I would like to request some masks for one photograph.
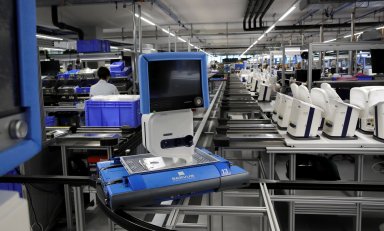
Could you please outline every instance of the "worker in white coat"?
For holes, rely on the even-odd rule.
[[[100,67],[97,72],[98,78],[99,76],[99,81],[95,84],[91,86],[90,92],[90,96],[107,95],[117,95],[120,93],[119,92],[116,86],[112,84],[108,83],[108,81],[110,77],[110,72],[108,68],[104,67]]]

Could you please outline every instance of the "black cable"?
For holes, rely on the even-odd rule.
[[[27,197],[29,202],[31,206],[31,208],[34,218],[35,222],[34,223],[31,227],[32,231],[33,231],[33,227],[35,223],[38,227],[39,227],[41,231],[44,231],[44,229],[40,223],[38,221],[34,206],[33,205],[32,200],[30,194],[30,192],[26,184],[25,186],[27,193]]]

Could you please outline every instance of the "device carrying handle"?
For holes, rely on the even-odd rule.
[[[173,230],[164,228],[148,223],[137,218],[127,213],[123,210],[121,209],[113,210],[109,207],[106,204],[106,198],[105,198],[103,190],[100,184],[96,185],[97,194],[97,198],[98,204],[106,216],[119,226],[127,230],[144,231],[171,231]]]

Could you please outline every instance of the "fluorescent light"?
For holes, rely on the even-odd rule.
[[[111,49],[120,49],[118,47],[114,46],[110,46]]]
[[[170,32],[169,34],[173,37],[176,35]]]
[[[281,21],[285,19],[292,11],[296,9],[296,6],[292,6],[287,12],[280,17],[278,21]]]
[[[327,43],[332,42],[337,40],[336,37],[335,39],[331,39],[323,42],[323,43]]]
[[[162,28],[162,31],[168,34],[169,34],[169,31]]]
[[[36,34],[37,39],[38,38],[50,40],[58,40],[62,41],[64,39],[57,37],[50,36],[44,35]]]
[[[265,35],[266,34],[262,34],[258,39],[259,42]]]
[[[384,26],[382,26],[377,28],[375,29],[377,30],[384,29]]]
[[[143,17],[141,17],[142,20],[149,24],[153,26],[155,26],[155,23],[151,22],[151,21]]]
[[[124,48],[123,51],[131,51],[131,49]]]
[[[66,50],[62,48],[57,48],[45,47],[41,47],[41,49],[46,50],[50,51],[48,50],[57,51],[62,51]]]
[[[139,15],[137,14],[135,14],[135,17],[139,17]]]
[[[186,42],[186,40],[185,40],[180,37],[178,37],[178,41],[179,40],[183,42]]]
[[[365,32],[359,32],[354,34],[355,36],[363,34]],[[348,35],[344,36],[344,38],[352,37],[350,36],[352,35]],[[383,26],[383,28],[384,28],[384,27]]]
[[[270,26],[265,33],[266,34],[270,32],[275,26],[275,24],[271,26]]]

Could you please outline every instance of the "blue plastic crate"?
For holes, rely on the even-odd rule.
[[[373,77],[371,76],[357,76],[357,79],[360,80],[364,81],[369,80],[373,80]]]
[[[113,102],[109,101],[93,101],[89,100],[85,102],[85,118],[86,126],[102,126],[106,127],[123,126],[127,125],[131,127],[135,128],[141,125],[140,101],[138,100],[130,102],[120,101]]]
[[[45,119],[45,126],[56,126],[56,120],[55,116],[46,116]]]
[[[124,77],[128,76],[131,72],[132,71],[131,67],[126,67],[121,71],[111,71],[111,75],[112,79],[114,77]]]
[[[110,65],[110,71],[113,72],[119,72],[124,70],[125,64],[125,63],[121,61],[122,62],[115,62]]]
[[[104,52],[110,52],[110,45],[109,41],[105,40],[100,40],[94,39],[96,40],[78,40],[77,43],[77,51],[83,53]]]
[[[76,87],[75,89],[75,93],[78,94],[89,94],[90,92],[90,87]]]
[[[18,183],[0,183],[0,190],[14,191],[18,192],[20,197],[22,197],[22,185]],[[5,175],[19,175],[16,170],[13,170],[9,172]]]

